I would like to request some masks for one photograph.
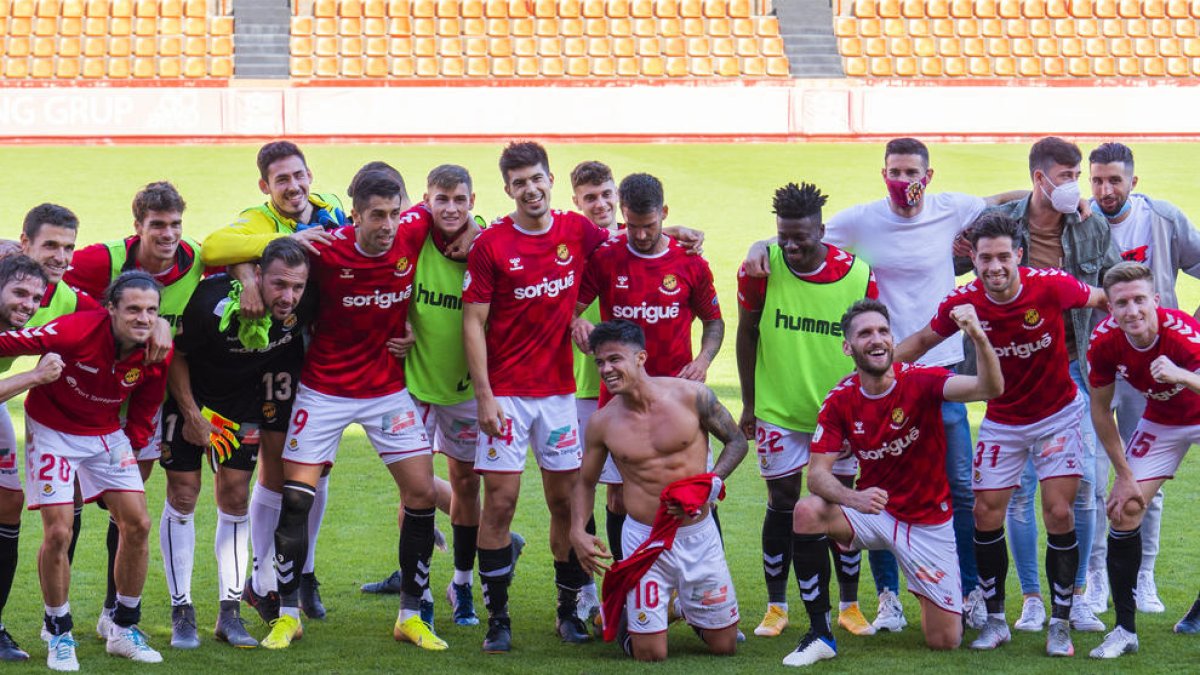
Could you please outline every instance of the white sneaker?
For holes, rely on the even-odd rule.
[[[1046,614],[1044,605],[1040,597],[1029,597],[1024,600],[1021,617],[1014,623],[1013,628],[1017,630],[1031,632],[1037,632],[1041,631],[1046,620]]]
[[[871,623],[877,631],[884,630],[895,632],[900,632],[908,624],[903,612],[903,608],[896,594],[889,590],[885,590],[879,597],[879,604],[877,618]]]
[[[836,644],[832,637],[817,636],[815,633],[809,632],[802,639],[795,650],[787,655],[783,660],[783,665],[796,667],[812,665],[820,661],[836,657]]]
[[[1116,626],[1105,638],[1101,645],[1089,652],[1092,658],[1105,659],[1113,659],[1125,654],[1137,652],[1139,647],[1137,635],[1126,631],[1122,626]]]
[[[113,631],[115,625],[112,620],[112,610],[103,607],[96,625],[96,632],[99,639],[104,640],[108,640]]]
[[[128,627],[114,626],[113,632],[107,640],[106,651],[111,654],[128,658],[136,662],[147,663],[158,663],[162,661],[162,656],[147,644],[145,634],[134,624]]]
[[[1091,607],[1082,596],[1076,595],[1072,604],[1070,615],[1070,627],[1074,630],[1084,632],[1103,632],[1105,629],[1105,625],[1096,615]]]
[[[983,593],[981,588],[977,587],[970,592],[964,602],[963,611],[963,616],[967,627],[976,630],[982,629],[986,622],[987,618],[987,613]]]
[[[1086,576],[1086,583],[1082,601],[1087,604],[1094,613],[1102,613],[1107,611],[1109,603],[1109,587],[1106,569],[1089,570]]]
[[[1137,584],[1135,588],[1135,598],[1137,611],[1144,613],[1165,613],[1165,607],[1158,595],[1154,576],[1152,571],[1140,571],[1138,577]]]
[[[56,636],[51,635],[48,641],[48,648],[47,665],[49,669],[56,671],[78,671],[80,666],[76,654],[76,643],[71,633],[69,632]]]

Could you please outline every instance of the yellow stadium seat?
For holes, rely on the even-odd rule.
[[[1126,19],[1138,18],[1142,16],[1142,6],[1140,0],[1119,0],[1118,5],[1118,16]]]
[[[363,19],[362,32],[365,35],[375,37],[384,36],[388,34],[387,29],[387,19],[378,17],[371,17]]]
[[[494,37],[502,37],[511,34],[509,20],[505,18],[491,18],[486,20],[486,35]]]
[[[853,16],[860,18],[874,18],[878,16],[875,0],[855,0],[852,9]]]
[[[32,26],[31,19],[25,18],[13,18],[9,20],[8,35],[20,37],[32,34]]]
[[[913,19],[926,17],[925,0],[902,0],[901,9],[901,15],[906,18]]]
[[[344,18],[362,18],[364,9],[362,0],[339,0],[336,14]]]
[[[511,57],[504,57],[502,58],[490,58],[486,60],[490,68],[491,75],[495,77],[513,77],[515,73],[515,68],[516,60]]]
[[[464,51],[467,56],[486,56],[488,53],[488,44],[489,40],[485,37],[469,37],[464,40]]]
[[[1125,33],[1132,37],[1146,37],[1150,35],[1149,26],[1147,20],[1139,18],[1125,20]]]
[[[864,50],[867,56],[874,57],[887,56],[887,40],[883,38],[869,38],[864,41]]]
[[[732,38],[713,38],[710,40],[711,52],[714,57],[731,57],[735,55],[735,45]]]
[[[1121,37],[1125,35],[1125,29],[1123,20],[1119,19],[1106,19],[1101,21],[1101,34],[1106,37]]]
[[[1150,29],[1150,33],[1153,37],[1160,38],[1167,38],[1174,37],[1174,20],[1163,18],[1153,19],[1149,21]]]
[[[159,14],[159,5],[158,0],[137,0],[135,7],[135,16],[139,18],[156,18]],[[136,62],[135,64],[135,75],[136,73]]]
[[[1022,14],[1025,18],[1036,19],[1046,18],[1046,4],[1044,0],[1026,0],[1022,5]]]
[[[555,19],[535,19],[535,34],[540,37],[552,37],[560,34],[559,31],[558,21]]]
[[[1171,39],[1163,39],[1158,41],[1158,46],[1157,55],[1169,58],[1174,57],[1178,57],[1182,55],[1181,41],[1173,38]]]
[[[464,0],[461,4],[461,16],[465,19],[482,19],[484,16],[483,0]]]
[[[911,77],[916,75],[918,72],[917,58],[913,57],[898,57],[893,60],[895,72],[895,76],[900,77]]]
[[[936,41],[931,37],[915,37],[913,40],[913,52],[916,56],[923,57],[931,57],[937,55]]]
[[[707,35],[706,25],[704,19],[686,18],[682,20],[682,35],[694,37]]]
[[[1087,38],[1084,44],[1085,54],[1090,57],[1101,57],[1106,56],[1109,54],[1107,41],[1102,38]]]
[[[486,58],[478,57],[467,57],[464,62],[464,76],[472,78],[483,78],[487,76],[489,71],[488,62]]]
[[[1050,21],[1046,19],[1032,19],[1027,22],[1030,36],[1037,38],[1050,38],[1052,35],[1052,25]]]
[[[688,59],[688,70],[689,74],[695,77],[712,77],[714,73],[714,63],[712,57],[696,57]]]
[[[1063,57],[1050,57],[1043,59],[1042,65],[1042,72],[1047,77],[1063,77],[1067,76],[1066,61]]]
[[[970,57],[977,57],[986,55],[986,41],[982,38],[962,38],[963,55]]]
[[[312,7],[313,16],[320,18],[332,18],[338,16],[337,0],[314,0]]]
[[[841,38],[854,37],[858,35],[858,23],[855,19],[847,17],[836,17],[834,24],[834,30],[835,36]],[[740,37],[744,37],[748,34],[738,32],[739,23],[734,22],[734,33]]]
[[[784,56],[784,44],[782,38],[776,37],[768,37],[766,38],[760,38],[760,53],[765,56],[770,57]]]
[[[134,5],[133,0],[112,0],[110,7],[110,16],[115,17],[132,18],[134,15]]]
[[[621,58],[631,57],[636,55],[636,44],[633,38],[629,37],[612,38],[612,52],[616,57]]]
[[[605,9],[605,13],[609,18],[620,19],[626,19],[630,17],[631,13],[631,9],[629,0],[607,0]]]
[[[520,77],[535,77],[540,74],[544,77],[562,77],[566,72],[566,63],[563,57],[551,57],[546,59],[524,58],[516,59],[516,74]]]
[[[1076,32],[1079,37],[1088,38],[1098,37],[1100,34],[1100,25],[1098,20],[1092,18],[1076,19]]]
[[[437,42],[435,38],[429,37],[419,37],[414,39],[413,44],[413,54],[418,57],[432,57],[436,55],[437,51]]]
[[[1139,60],[1131,57],[1119,57],[1117,60],[1117,70],[1118,74],[1124,77],[1136,77],[1141,74]]]
[[[604,0],[582,0],[582,18],[603,18],[605,15],[605,7]]]
[[[702,37],[687,38],[687,48],[686,52],[688,56],[697,57],[710,55],[711,51],[711,46],[708,38]]]
[[[161,35],[177,35],[182,34],[183,30],[182,25],[182,19],[177,17],[161,17],[158,21],[158,33]],[[79,21],[76,19],[64,19],[63,22],[72,21]]]
[[[40,18],[56,18],[60,16],[60,5],[59,0],[38,0],[36,7],[36,11],[35,15]]]
[[[137,79],[147,79],[155,77],[157,59],[144,57],[134,57],[132,61],[132,76]]]
[[[134,39],[133,55],[140,57],[153,57],[156,53],[156,42],[154,38],[150,37],[139,37]]]
[[[662,57],[654,56],[649,57],[643,57],[638,59],[639,73],[645,77],[661,77],[665,75],[665,61]]]
[[[962,56],[963,52],[961,39],[954,37],[948,37],[937,39],[937,53],[944,57],[953,57]]]
[[[885,18],[897,18],[901,17],[901,0],[879,0],[877,7],[877,11],[880,17]]]
[[[640,56],[660,56],[662,53],[662,44],[659,38],[639,38],[637,41],[637,54]]]
[[[971,57],[967,59],[967,74],[972,77],[989,77],[993,75],[992,62],[990,59],[981,57]]]
[[[1083,57],[1084,53],[1084,47],[1083,40],[1079,38],[1064,38],[1059,41],[1059,50],[1065,56],[1073,58]]]
[[[630,9],[630,13],[633,18],[644,19],[654,17],[654,0],[633,0]]]
[[[232,57],[212,57],[209,62],[209,73],[210,77],[219,78],[232,78],[234,71],[234,65]]]
[[[894,73],[891,59],[887,57],[874,57],[869,60],[869,74],[876,77],[891,77]]]
[[[1015,19],[1023,17],[1022,9],[1020,0],[1000,0],[998,8],[998,14],[1001,18],[1008,19]]]
[[[484,13],[487,18],[508,18],[508,5],[507,0],[486,0],[484,7]]]
[[[740,70],[743,76],[754,78],[760,78],[766,76],[766,58],[755,56],[753,57],[745,57],[740,60]]]
[[[158,31],[157,26],[157,22],[151,18],[136,18],[133,23],[134,29],[134,35],[145,37],[150,37],[156,35]]]
[[[314,52],[314,47],[313,38],[306,36],[295,36],[290,38],[289,43],[289,52],[292,57],[304,57],[311,56]],[[194,45],[204,46],[203,40],[194,38],[189,41],[189,54],[195,56],[204,55],[203,51],[199,54],[192,53],[192,49]],[[190,41],[195,39],[195,42]]]
[[[1166,62],[1164,58],[1160,56],[1149,57],[1143,58],[1141,62],[1141,71],[1143,76],[1152,77],[1163,77],[1167,75]]]
[[[339,52],[341,56],[348,57],[352,57],[361,56],[364,52],[364,45],[362,37],[343,37],[340,39]]]
[[[1046,5],[1046,17],[1054,19],[1063,19],[1071,16],[1071,8],[1070,4],[1071,0],[1047,0]]]
[[[107,39],[100,37],[88,37],[83,39],[83,54],[87,57],[104,57],[107,53]],[[10,48],[12,43],[10,39]]]
[[[939,37],[948,37],[956,35],[956,20],[952,19],[934,19],[931,24],[931,31],[934,36]]]
[[[879,19],[860,19],[858,22],[858,34],[864,37],[876,37],[882,35],[882,26]]]
[[[190,36],[205,36],[209,33],[206,19],[200,18],[189,18],[184,21],[183,30],[184,34]],[[311,34],[312,29],[308,30]],[[115,23],[117,19],[112,20]]]
[[[209,25],[209,33],[214,36],[232,36],[234,25],[232,16],[224,16],[222,17],[215,17],[210,20]]]
[[[1188,60],[1183,58],[1169,57],[1166,60],[1166,71],[1168,76],[1175,77],[1186,77],[1189,75]]]
[[[338,52],[339,45],[336,37],[318,37],[315,41],[313,52],[318,56],[335,56]]]
[[[708,29],[707,32],[710,36],[717,37],[727,37],[732,35],[731,20],[727,18],[717,18],[715,19],[708,19],[707,24]]]
[[[1035,51],[1034,44],[1034,40],[1030,38],[1010,38],[1010,44],[1014,56],[1025,57],[1033,56]]]
[[[1090,60],[1086,58],[1074,58],[1068,57],[1066,60],[1066,68],[1067,74],[1073,77],[1087,77],[1092,76]]]
[[[995,18],[981,19],[978,23],[980,34],[985,37],[1000,37],[1004,35],[1004,20]]]
[[[951,57],[943,59],[943,64],[942,64],[944,76],[951,77],[964,77],[967,73],[967,60],[962,57]]]
[[[949,18],[950,14],[950,5],[949,0],[926,0],[924,8],[924,16],[935,19],[942,18]]]
[[[482,36],[486,35],[486,20],[481,18],[466,18],[462,20],[462,34],[465,36]]]
[[[158,39],[158,53],[160,56],[171,57],[181,56],[183,52],[182,38],[177,36],[163,36]]]
[[[57,56],[71,58],[80,56],[82,52],[82,40],[78,37],[64,37],[59,39],[58,43]]]
[[[1101,77],[1110,77],[1116,75],[1115,59],[1109,56],[1102,56],[1091,59],[1091,71],[1094,76]]]
[[[987,39],[986,46],[986,52],[989,56],[997,57],[1012,56],[1012,43],[1006,39],[993,39]]]
[[[912,47],[911,39],[906,37],[901,37],[897,38],[890,38],[888,41],[888,54],[895,56],[911,56],[913,52]]]
[[[343,18],[338,21],[338,34],[345,36],[357,36],[362,34],[363,30],[362,22],[361,18]]]
[[[183,62],[182,58],[156,58],[157,72],[157,76],[161,79],[180,79],[183,75]]]
[[[977,20],[968,18],[969,19],[960,19],[955,22],[955,30],[958,35],[964,37],[976,37],[980,35],[979,25]]]
[[[839,54],[844,57],[854,57],[863,55],[863,47],[861,38],[845,38],[838,41]],[[743,56],[750,56],[757,52],[757,48],[750,54],[739,54]],[[753,42],[749,40],[739,40],[739,44],[743,42]]]
[[[667,57],[681,57],[687,55],[687,41],[682,38],[667,38],[663,43],[664,52]]]
[[[438,0],[435,11],[437,16],[443,18],[456,18],[460,16],[460,3],[456,0]]]
[[[584,35],[591,38],[603,37],[609,35],[608,24],[605,19],[584,19]]]
[[[185,17],[198,18],[203,18],[207,16],[208,12],[208,0],[185,0],[183,13]]]
[[[916,37],[920,37],[932,35],[932,30],[930,20],[922,18],[920,19],[909,19],[906,23],[907,25],[906,30],[907,34]]]
[[[1038,56],[1045,57],[1059,56],[1059,41],[1052,38],[1035,38],[1035,52]]]
[[[489,41],[489,54],[493,57],[513,57],[514,47],[512,38],[503,37],[505,38],[494,38]]]
[[[418,18],[413,21],[413,26],[412,33],[416,36],[432,36],[436,34],[437,30],[437,25],[435,19],[431,18]]]
[[[563,42],[562,38],[556,37],[544,37],[538,39],[537,50],[537,55],[545,57],[552,56],[561,56],[563,53]]]
[[[415,76],[416,71],[415,60],[411,58],[395,58],[391,60],[390,67],[392,77],[401,78],[410,78]]]
[[[1117,0],[1096,0],[1093,6],[1093,15],[1098,18],[1103,19],[1112,19],[1117,17]],[[1115,73],[1115,64],[1114,71]]]
[[[658,34],[658,29],[657,22],[653,19],[635,19],[633,22],[633,34],[639,37],[651,37]]]
[[[849,77],[862,77],[867,75],[868,71],[868,62],[866,57],[854,57],[852,58],[847,58],[843,60],[843,67],[845,74]]]
[[[411,9],[411,15],[415,18],[434,18],[437,14],[437,5],[435,0],[414,0]],[[392,14],[392,16],[397,16],[397,14]],[[418,63],[418,68],[421,66]]]
[[[387,14],[387,4],[385,0],[366,0],[363,4],[363,16],[367,18],[386,18]]]
[[[54,76],[54,60],[51,58],[33,58],[30,62],[30,77],[37,79],[48,79]]]
[[[412,20],[408,17],[393,17],[388,20],[387,34],[393,36],[412,36],[413,32],[413,27]],[[503,19],[499,21],[507,21]]]
[[[88,17],[100,17],[107,18],[109,14],[109,0],[88,0],[85,6],[85,15]],[[1,4],[8,4],[6,3],[0,3]]]
[[[585,57],[570,57],[565,59],[565,75],[571,77],[587,77],[590,73],[590,65],[589,60]]]
[[[1069,5],[1069,12],[1071,16],[1080,19],[1093,18],[1093,0],[1070,0]]]
[[[461,25],[459,18],[441,18],[437,20],[437,33],[439,36],[448,37],[458,36],[462,34]]]
[[[703,7],[702,0],[680,0],[679,5],[679,16],[683,18],[700,18],[703,14]]]
[[[510,27],[511,33],[515,36],[528,37],[533,35],[533,18],[518,18],[510,20]]]
[[[951,0],[950,5],[950,16],[953,18],[971,18],[975,16],[974,3],[970,0]]]
[[[439,68],[438,59],[434,58],[423,58],[419,57],[415,59],[416,65],[415,74],[419,77],[436,77],[439,73]]]
[[[81,74],[84,79],[99,79],[105,77],[105,67],[106,63],[104,59],[98,58],[84,58],[82,61],[82,70]]]
[[[704,0],[702,8],[703,17],[711,19],[716,18],[723,18],[728,16],[728,6],[726,0]]]
[[[596,77],[610,77],[616,75],[616,60],[612,57],[598,57],[589,59],[589,74]]]
[[[905,20],[901,19],[885,19],[882,21],[883,29],[883,34],[888,37],[898,37],[907,35],[908,31]]]
[[[361,75],[373,78],[386,77],[388,73],[388,63],[386,58],[378,57],[372,57],[359,60],[363,65]]]
[[[465,73],[465,59],[460,56],[456,57],[444,58],[439,60],[440,74],[444,77],[462,77]]]
[[[97,18],[89,18],[85,20],[83,32],[85,36],[98,37],[108,35],[107,19]]]
[[[312,74],[316,77],[327,78],[334,78],[340,76],[340,65],[338,59],[330,57],[315,59],[315,70]]]
[[[46,37],[53,36],[58,33],[57,21],[53,19],[37,18],[33,24],[33,33],[35,36]]]
[[[565,56],[577,57],[586,55],[588,46],[588,40],[580,37],[571,37],[563,39],[563,52]]]
[[[918,59],[919,74],[924,77],[942,77],[944,74],[942,59],[938,57],[927,57]],[[847,76],[855,76],[851,74],[849,64],[844,64]]]
[[[36,57],[51,57],[55,54],[56,48],[55,40],[51,38],[41,37],[33,39],[32,48],[32,54]]]
[[[1147,57],[1159,55],[1159,53],[1157,41],[1151,38],[1138,38],[1134,40],[1134,54],[1139,57]]]
[[[214,56],[232,56],[233,53],[232,38],[228,36],[220,36],[211,38],[210,42],[209,53]]]
[[[1169,18],[1176,19],[1185,19],[1191,17],[1188,0],[1168,0],[1166,10],[1166,14]]]
[[[519,57],[526,56],[536,56],[538,49],[538,38],[517,38],[513,40],[514,54]]]
[[[107,79],[125,79],[130,77],[131,73],[131,61],[128,59],[110,59],[107,60]]]
[[[556,0],[535,0],[533,14],[535,18],[540,18],[544,19],[557,18],[557,4]]]
[[[1063,19],[1052,22],[1052,30],[1054,35],[1061,38],[1076,36],[1076,25],[1074,19]]]
[[[1110,39],[1108,45],[1110,54],[1119,57],[1129,57],[1133,55],[1133,43],[1131,38],[1126,37]]]

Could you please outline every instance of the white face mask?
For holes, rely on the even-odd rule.
[[[1045,188],[1041,188],[1046,197],[1050,200],[1053,208],[1058,212],[1065,214],[1075,213],[1077,211],[1080,198],[1080,188],[1077,180],[1070,180],[1062,184],[1055,186],[1051,192],[1047,193]]]

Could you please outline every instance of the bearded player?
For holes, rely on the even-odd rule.
[[[812,495],[796,502],[793,524],[793,565],[812,627],[783,663],[789,666],[803,666],[836,657],[836,644],[829,625],[829,538],[856,549],[888,549],[896,556],[910,589],[919,599],[926,645],[935,650],[957,649],[962,637],[962,586],[957,563],[950,488],[945,467],[946,439],[940,412],[943,401],[969,402],[993,399],[1005,389],[1000,363],[972,306],[957,306],[949,317],[975,344],[979,376],[958,376],[943,368],[893,362],[893,343],[886,307],[877,300],[865,299],[854,303],[841,319],[845,354],[853,358],[856,371],[831,390],[820,411],[812,442],[808,484]],[[831,472],[835,461],[847,445],[857,458],[862,471],[855,490],[847,487]]]
[[[1098,437],[1111,461],[1115,478],[1106,506],[1112,523],[1108,538],[1107,568],[1116,614],[1116,627],[1089,656],[1107,659],[1138,651],[1135,592],[1142,555],[1141,526],[1147,505],[1165,482],[1173,477],[1191,445],[1200,442],[1200,329],[1200,323],[1184,311],[1160,307],[1150,268],[1136,262],[1121,262],[1104,274],[1104,288],[1111,315],[1093,331],[1088,351],[1089,383],[1092,389],[1091,413]],[[1122,441],[1112,412],[1112,398],[1118,377],[1146,398],[1146,408],[1127,447]]]

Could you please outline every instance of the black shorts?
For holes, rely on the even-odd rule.
[[[234,432],[240,444],[223,463],[218,463],[216,455],[210,448],[197,446],[186,441],[183,436],[183,419],[174,400],[169,398],[163,406],[163,435],[159,463],[165,470],[186,472],[199,470],[207,456],[209,466],[215,474],[218,465],[245,471],[253,471],[256,465],[259,448],[259,434],[261,425],[258,420],[247,422],[236,422],[240,427]]]
[[[290,349],[272,361],[262,370],[257,391],[259,412],[262,430],[286,432],[289,426],[293,403],[299,383],[303,357],[303,349]]]

